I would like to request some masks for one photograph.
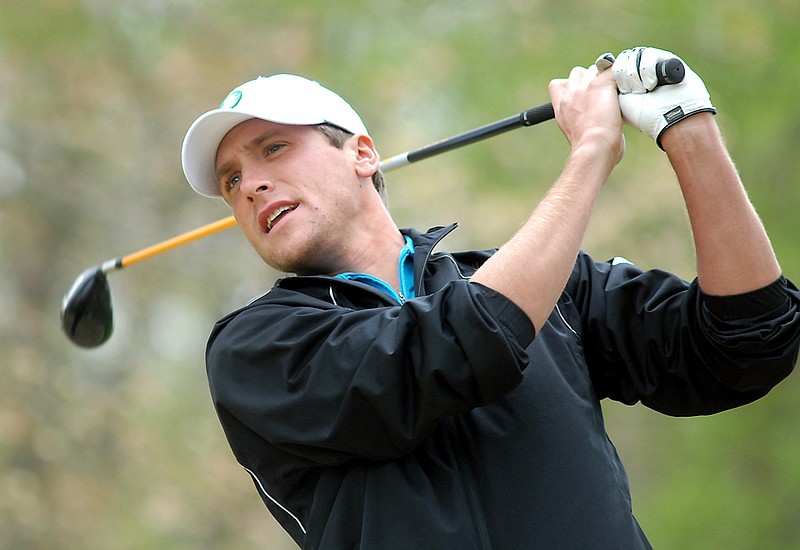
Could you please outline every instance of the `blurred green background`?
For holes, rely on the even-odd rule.
[[[800,281],[797,208],[800,204],[800,109],[795,98],[800,85],[800,4],[794,0],[621,1],[513,0],[495,3],[464,0],[274,2],[270,0],[5,0],[0,10],[0,496],[0,548],[165,549],[294,548],[263,507],[247,475],[236,465],[212,409],[205,378],[202,348],[215,319],[268,288],[279,275],[262,264],[235,228],[110,276],[116,319],[115,335],[95,351],[76,348],[59,331],[60,298],[84,269],[228,215],[225,204],[193,194],[183,178],[178,155],[184,132],[197,115],[217,105],[231,88],[262,73],[293,72],[312,77],[340,92],[360,111],[385,158],[547,101],[547,83],[605,52],[645,44],[673,50],[706,80],[732,154],[772,238],[786,275]],[[708,418],[670,419],[639,407],[605,404],[608,428],[629,470],[636,515],[658,549],[800,549],[800,379],[795,375],[753,406]],[[555,122],[515,132],[388,174],[391,208],[399,225],[423,228],[459,220],[463,227],[445,243],[451,249],[500,245],[515,230],[560,171],[568,150]],[[620,254],[645,267],[662,267],[693,278],[692,246],[680,195],[664,155],[648,139],[629,128],[627,156],[606,186],[584,245],[598,260]]]

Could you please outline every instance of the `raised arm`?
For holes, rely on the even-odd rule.
[[[574,68],[568,79],[553,80],[549,88],[558,123],[571,145],[567,163],[561,175],[518,232],[472,276],[471,282],[485,285],[503,294],[517,304],[528,315],[537,331],[545,323],[564,287],[572,269],[599,192],[622,153],[622,120],[619,112],[616,87],[610,70],[599,75],[595,66],[588,69]]]
[[[614,63],[613,71],[620,93],[620,105],[625,121],[651,136],[667,154],[678,178],[690,218],[696,249],[698,280],[703,292],[714,295],[740,294],[767,286],[779,278],[781,271],[764,228],[748,198],[734,165],[729,156],[712,113],[716,113],[704,83],[688,66],[682,84],[654,89],[655,73],[654,68],[659,61],[675,57],[672,53],[654,48],[639,47],[622,52]]]

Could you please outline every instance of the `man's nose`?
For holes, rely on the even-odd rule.
[[[247,195],[252,197],[256,195],[273,189],[274,185],[271,178],[266,174],[258,170],[242,171],[242,188]]]

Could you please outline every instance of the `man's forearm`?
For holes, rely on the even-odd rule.
[[[537,332],[545,323],[564,287],[571,272],[599,192],[612,170],[616,157],[599,147],[583,147],[572,152],[563,173],[517,233],[475,273],[472,279],[503,294],[519,306],[530,318]]]
[[[549,89],[558,124],[570,144],[570,153],[565,169],[522,227],[499,251],[474,274],[472,280],[500,292],[520,307],[529,317],[537,331],[543,326],[552,311],[570,275],[599,192],[621,155],[623,143],[616,86],[610,72],[599,74],[596,64],[588,69],[573,67],[568,79],[551,80]]]
[[[677,175],[685,200],[693,232],[696,248],[698,279],[703,292],[715,295],[739,294],[764,287],[777,279],[781,272],[766,232],[748,197],[733,163],[728,154],[713,116],[704,113],[690,117],[664,132],[661,142]]]

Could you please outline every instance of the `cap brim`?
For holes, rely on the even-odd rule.
[[[215,158],[220,143],[227,133],[238,124],[255,117],[248,113],[236,112],[229,110],[213,110],[198,118],[189,129],[184,139],[182,150],[182,163],[185,175],[192,188],[200,194],[209,197],[217,197],[221,196],[215,173]]]

